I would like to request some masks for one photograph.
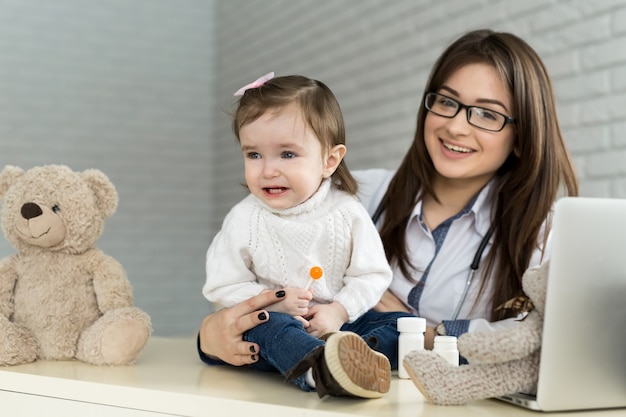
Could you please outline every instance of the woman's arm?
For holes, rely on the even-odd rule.
[[[383,293],[383,295],[377,304],[373,309],[380,312],[389,312],[400,311],[410,313],[410,311],[401,300],[388,290]]]
[[[388,290],[384,294],[378,304],[374,308],[374,310],[382,312],[390,312],[397,311],[410,312],[410,311],[399,298],[398,298]],[[434,327],[427,327],[424,336],[424,347],[427,349],[432,350],[434,342],[434,338],[436,335]]]
[[[202,322],[198,337],[198,352],[202,360],[208,363],[217,359],[235,366],[240,366],[257,362],[259,349],[257,344],[244,341],[242,337],[243,333],[259,324],[269,320],[269,313],[264,308],[280,300],[286,293],[280,290],[273,292],[264,292],[232,307],[219,310],[205,317]]]

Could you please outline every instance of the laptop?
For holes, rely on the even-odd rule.
[[[553,223],[551,249],[537,396],[519,394],[497,398],[521,406],[540,411],[559,411],[616,408],[626,407],[626,199],[564,197],[556,202]]]

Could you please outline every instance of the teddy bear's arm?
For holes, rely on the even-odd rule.
[[[471,363],[495,363],[523,358],[540,349],[543,326],[543,312],[545,308],[545,296],[549,262],[544,262],[543,264],[527,269],[522,278],[522,285],[525,292],[533,302],[535,307],[519,325],[506,330],[487,333],[467,333],[461,336],[458,341],[459,352]]]
[[[542,324],[543,322],[541,317],[536,311],[532,311],[518,326],[505,330],[492,332],[466,333],[460,336],[458,342],[458,347],[460,354],[466,358],[470,363],[496,363],[518,359],[528,356],[539,348],[541,343]]]
[[[16,264],[17,260],[16,254],[12,256],[1,259],[0,262],[0,314],[10,319],[14,311],[14,305],[13,294],[15,285],[17,278]]]
[[[117,308],[126,307],[133,305],[133,294],[132,286],[127,277],[126,272],[120,263],[112,257],[107,255],[100,251],[96,251],[93,255],[93,266],[92,270],[94,287],[99,308],[103,313]]]

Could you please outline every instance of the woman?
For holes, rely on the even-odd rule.
[[[394,276],[391,286],[374,310],[381,311],[409,311],[427,319],[426,346],[430,348],[435,333],[457,335],[470,331],[486,331],[516,325],[515,318],[526,311],[520,279],[527,268],[541,263],[549,257],[548,241],[552,207],[561,190],[567,195],[577,195],[578,187],[573,167],[558,124],[551,81],[539,56],[527,43],[512,34],[479,30],[467,33],[449,46],[433,66],[419,110],[414,141],[397,171],[393,173],[377,170],[354,173],[361,185],[362,201],[376,220]],[[276,293],[265,293],[236,306],[213,313],[203,320],[198,339],[199,355],[206,361],[212,356],[235,366],[257,362],[258,345],[242,341],[241,333],[271,318],[263,308],[278,300]]]

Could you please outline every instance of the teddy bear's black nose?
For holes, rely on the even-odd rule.
[[[21,214],[26,220],[31,219],[39,216],[43,214],[42,210],[41,209],[37,204],[28,202],[24,204],[21,209]]]

